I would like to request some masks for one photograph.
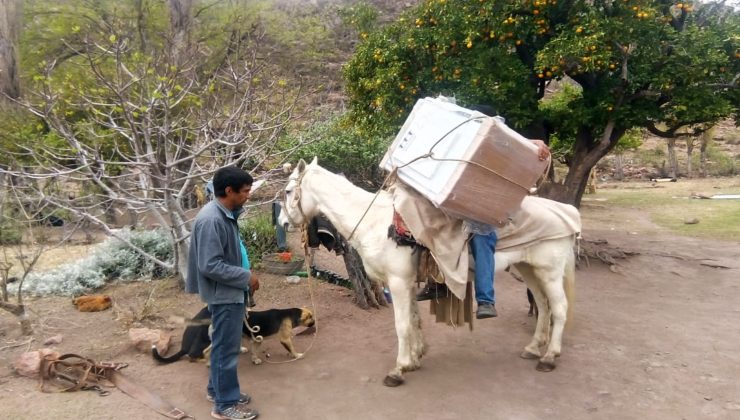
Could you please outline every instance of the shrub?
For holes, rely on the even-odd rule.
[[[707,149],[707,171],[709,176],[733,176],[738,174],[740,163],[740,156],[733,156],[724,152],[712,144],[710,144]],[[700,162],[700,158],[699,153],[695,153],[692,157],[692,163],[695,168],[699,168]]]
[[[249,255],[250,262],[252,266],[256,266],[261,263],[263,254],[274,252],[277,250],[277,241],[275,231],[270,213],[260,212],[239,222],[239,230],[241,235],[245,242]]]
[[[343,173],[349,180],[358,185],[378,188],[382,183],[384,175],[378,165],[392,139],[375,136],[359,129],[344,116],[336,116],[331,119],[314,125],[302,135],[313,141],[298,152],[297,157],[310,161],[314,156],[318,156],[320,165],[336,173]]]
[[[73,296],[82,294],[101,287],[111,280],[132,281],[148,280],[165,276],[169,273],[161,267],[146,259],[134,251],[121,241],[115,238],[109,238],[95,249],[90,256],[81,260],[66,264],[46,272],[31,272],[23,283],[24,292],[34,295],[46,295],[53,294]],[[154,230],[150,231],[137,231],[121,232],[127,240],[160,259],[167,262],[172,261],[173,253],[169,236],[165,230]]]
[[[22,235],[22,231],[11,219],[0,219],[0,246],[5,245],[16,245],[21,243]]]

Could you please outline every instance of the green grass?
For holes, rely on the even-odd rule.
[[[597,194],[586,196],[595,199],[607,199],[604,203],[608,208],[613,207],[629,208],[644,212],[652,222],[675,233],[688,236],[725,240],[740,240],[740,200],[692,199],[687,198],[694,192],[701,192],[708,195],[719,194],[740,194],[740,178],[726,178],[724,179],[680,180],[676,183],[659,184],[660,188],[639,188],[599,189]],[[699,224],[685,224],[684,220],[697,217]],[[649,183],[642,183],[636,185],[647,187]],[[635,186],[634,182],[625,186]]]

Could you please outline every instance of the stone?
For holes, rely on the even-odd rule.
[[[50,345],[59,344],[63,341],[63,336],[60,334],[48,338],[44,341],[43,345]]]
[[[39,350],[28,352],[21,354],[15,362],[13,366],[16,372],[20,375],[32,378],[37,377],[40,371],[41,363],[43,357],[58,358],[61,354],[49,348],[44,348]]]
[[[157,351],[161,354],[165,354],[169,347],[171,339],[171,335],[167,332],[162,331],[158,329],[140,328],[131,328],[128,333],[134,347],[141,352],[146,353],[150,353],[152,345],[156,345]]]

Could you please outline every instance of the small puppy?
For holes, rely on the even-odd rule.
[[[302,354],[296,353],[292,343],[292,329],[300,325],[308,327],[313,326],[315,322],[311,311],[305,308],[292,308],[288,309],[275,309],[264,311],[249,311],[248,323],[253,329],[258,328],[253,336],[266,338],[277,333],[283,346],[288,350],[293,357],[300,358]],[[187,355],[191,361],[202,360],[209,364],[211,345],[211,339],[209,329],[211,324],[210,313],[207,306],[198,312],[187,325],[183,334],[181,351],[167,357],[161,356],[153,345],[152,350],[152,357],[162,363],[172,363]],[[261,364],[262,360],[257,357],[260,342],[253,339],[254,347],[251,361],[255,364]],[[252,338],[251,334],[245,322],[242,331],[243,335]],[[242,347],[241,352],[246,353],[247,349]]]
[[[251,338],[252,344],[252,353],[251,358],[253,363],[257,365],[263,363],[259,357],[261,341],[258,337],[266,338],[276,334],[278,335],[280,342],[286,349],[293,358],[301,358],[304,354],[296,352],[292,342],[292,330],[298,326],[311,327],[315,324],[313,314],[308,308],[291,308],[287,309],[274,309],[263,311],[249,311],[247,321],[248,325],[255,332],[251,333],[248,330],[244,333]]]

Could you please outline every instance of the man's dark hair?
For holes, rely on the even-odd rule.
[[[247,172],[234,166],[229,166],[217,170],[214,175],[213,180],[214,195],[218,197],[223,197],[227,196],[225,191],[227,187],[231,187],[233,191],[237,192],[240,191],[243,186],[253,184],[253,177]]]

